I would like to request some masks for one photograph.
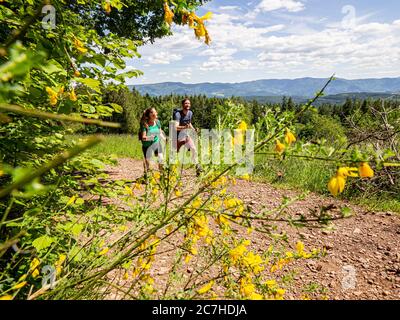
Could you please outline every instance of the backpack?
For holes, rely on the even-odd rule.
[[[176,108],[174,108],[173,111],[172,116],[172,120],[175,120],[176,114],[177,113],[179,112],[179,114],[181,110]]]
[[[180,109],[174,108],[173,111],[172,116],[172,120],[175,120],[176,118],[176,114],[179,113],[182,119],[183,116],[182,111],[182,109]],[[188,111],[191,112],[193,118],[193,112],[192,110]]]
[[[143,141],[142,138],[142,124],[140,124],[140,127],[138,133],[138,139],[139,141]],[[157,127],[161,130],[161,125],[160,120],[157,119],[156,122]],[[147,127],[146,130],[147,132]]]

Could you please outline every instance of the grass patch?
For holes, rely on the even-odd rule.
[[[255,158],[255,168],[254,177],[257,181],[270,183],[280,188],[287,188],[302,191],[311,191],[326,196],[330,196],[327,186],[330,178],[334,175],[336,168],[331,163],[328,165],[321,161],[311,161],[291,158],[280,161],[279,159],[266,161],[263,155],[257,155]],[[377,195],[371,196],[370,192],[365,194],[355,193],[346,186],[346,191],[339,197],[350,201],[355,204],[364,206],[370,210],[379,211],[391,211],[400,213],[400,199],[392,198],[386,195],[379,196]]]
[[[88,151],[92,153],[104,155],[115,155],[118,157],[127,157],[137,159],[142,159],[143,157],[141,147],[141,143],[136,136],[126,134],[118,135],[111,134],[109,135],[104,135],[104,141],[98,144]],[[73,135],[69,137],[73,139],[78,139],[85,138],[85,135]]]

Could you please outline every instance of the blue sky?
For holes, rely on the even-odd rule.
[[[137,84],[175,81],[188,83],[211,82],[240,82],[261,79],[275,79],[309,77],[328,77],[334,73],[339,77],[348,79],[394,77],[400,77],[400,2],[396,0],[347,0],[343,1],[311,0],[215,0],[209,2],[197,12],[200,16],[210,10],[214,13],[213,18],[206,23],[213,42],[209,46],[196,39],[192,30],[187,27],[173,26],[174,36],[157,40],[154,44],[145,45],[139,49],[142,58],[128,61],[129,68],[136,68],[145,72],[143,77],[128,80],[127,84]]]

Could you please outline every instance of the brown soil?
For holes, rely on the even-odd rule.
[[[304,198],[290,205],[285,211],[285,218],[289,215],[296,217],[302,215],[308,218],[313,217],[312,212],[317,212],[325,207],[332,216],[340,216],[340,208],[346,206],[352,209],[352,217],[333,221],[333,228],[325,229],[318,225],[298,228],[290,226],[284,222],[273,223],[279,228],[276,232],[284,232],[288,234],[289,243],[292,248],[299,239],[304,242],[306,249],[323,248],[327,249],[327,255],[318,259],[308,260],[298,260],[288,267],[295,271],[291,280],[286,283],[286,299],[298,299],[307,294],[310,298],[347,299],[400,299],[400,220],[397,214],[389,212],[374,212],[362,207],[356,206],[344,201],[311,193]],[[268,184],[242,180],[238,180],[236,185],[231,185],[228,190],[242,200],[253,212],[259,212],[263,206],[270,210],[281,204],[282,196],[295,197],[300,192],[278,189]],[[166,252],[159,255],[150,272],[156,280],[156,287],[163,288],[167,280],[175,255],[174,249],[178,238],[159,245],[158,252]],[[122,179],[135,180],[143,175],[143,166],[141,161],[120,158],[118,166],[107,169],[111,179]],[[266,251],[271,241],[267,235],[257,232],[247,235],[245,229],[237,227],[237,232],[250,239],[252,243],[252,249],[261,252]],[[195,276],[199,267],[194,260],[183,271],[185,279]],[[188,170],[184,175],[184,181],[195,181],[194,171]],[[354,286],[346,281],[348,274],[346,270],[354,271]],[[106,202],[118,203],[118,199],[105,199]],[[108,298],[122,298],[116,292]],[[109,275],[110,280],[117,276],[114,272]],[[123,287],[127,287],[129,282],[122,283]],[[210,275],[206,273],[202,276]]]

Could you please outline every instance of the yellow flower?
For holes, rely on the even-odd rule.
[[[168,5],[167,1],[164,1],[164,19],[167,24],[171,25],[173,21],[174,15],[174,13],[173,13]]]
[[[175,193],[176,196],[178,197],[182,197],[182,192],[180,190],[176,190]]]
[[[228,226],[230,225],[230,221],[227,219],[225,215],[222,214],[218,215],[218,216],[216,220],[219,225],[223,225]]]
[[[267,280],[266,282],[265,280],[265,285],[269,286],[267,287],[271,289],[275,287],[276,287],[277,284],[275,280]]]
[[[129,273],[126,271],[123,276],[123,278],[124,280],[128,280],[129,278]]]
[[[1,300],[12,300],[13,298],[13,296],[9,295],[3,295],[5,296],[1,296],[0,299]]]
[[[61,273],[62,269],[62,265],[66,259],[67,258],[65,254],[61,254],[59,257],[58,261],[55,263],[57,274],[57,275]]]
[[[285,145],[280,142],[279,140],[276,140],[275,150],[280,154],[285,150]]]
[[[168,235],[173,231],[173,226],[168,226],[165,230],[165,234]]]
[[[359,175],[355,172],[358,172],[358,168],[352,167],[340,167],[337,171],[337,175],[340,176],[345,177],[343,178],[350,177],[356,177]]]
[[[340,167],[337,171],[336,176],[332,177],[328,184],[328,189],[331,193],[331,194],[335,196],[338,194],[343,192],[345,187],[346,179],[348,177],[356,177],[359,175],[355,172],[359,170],[358,169],[353,167]]]
[[[252,252],[250,252],[244,257],[243,262],[246,264],[253,270],[254,274],[258,274],[260,272],[264,270],[264,267],[260,265],[263,263],[263,259],[258,255],[256,255]]]
[[[187,265],[191,260],[193,256],[189,255],[186,255],[185,260],[184,260]]]
[[[104,3],[103,7],[107,14],[110,14],[112,8],[109,0],[108,0]]]
[[[133,196],[133,192],[131,188],[127,186],[125,186],[126,195],[127,194],[131,196]]]
[[[336,176],[331,178],[331,179],[328,184],[328,189],[333,196],[337,196],[340,193],[342,193],[345,187],[346,179],[342,176],[338,176],[338,175]]]
[[[154,175],[154,179],[159,180],[161,176],[159,172],[155,172]]]
[[[279,300],[282,300],[285,293],[285,290],[283,289],[277,289],[275,294],[275,298]]]
[[[212,12],[208,12],[203,16],[198,19],[201,21],[207,20],[212,18],[213,13]]]
[[[364,162],[360,164],[358,169],[359,171],[359,176],[362,178],[372,178],[374,176],[374,172],[371,168],[368,163]]]
[[[289,251],[290,252],[286,252],[286,258],[289,259],[293,258],[293,253]]]
[[[191,12],[188,17],[188,23],[190,28],[193,28],[194,24],[194,22],[197,18],[198,20],[198,18],[194,12]]]
[[[79,70],[75,70],[74,72],[74,76],[76,77],[80,77],[81,76],[81,72],[80,74]]]
[[[27,284],[27,281],[22,281],[24,282],[21,282],[12,287],[11,290],[15,290],[19,289],[23,287]]]
[[[74,39],[74,43],[75,47],[79,52],[83,54],[87,52],[88,50],[89,49],[85,48],[83,44],[79,39],[75,38]]]
[[[214,280],[211,281],[199,289],[198,288],[197,293],[201,295],[201,294],[205,294],[206,293],[210,290],[211,290],[211,289],[214,284]]]
[[[247,129],[247,125],[245,121],[241,121],[238,128],[239,130],[246,131]]]
[[[246,245],[244,244],[240,244],[242,245],[239,245],[235,248],[229,251],[229,255],[233,262],[235,262],[239,260],[244,254],[247,250]]]
[[[290,145],[296,141],[296,137],[293,134],[289,129],[286,129],[285,140],[285,142],[289,145]]]
[[[254,293],[254,292],[250,295],[249,299],[252,300],[263,300],[264,298],[263,296],[257,293]]]
[[[296,245],[296,249],[298,253],[299,254],[301,255],[304,251],[304,244],[300,241],[298,241]]]
[[[32,273],[32,277],[35,278],[40,274],[39,270],[36,268],[40,265],[40,261],[36,258],[35,258],[31,261],[30,266],[30,270]]]
[[[202,204],[202,200],[200,198],[196,198],[193,202],[192,207],[195,208],[200,208],[200,207]]]
[[[58,93],[51,88],[50,87],[46,87],[46,91],[49,96],[50,100],[50,105],[54,106],[55,105],[57,104],[58,100]]]
[[[204,25],[204,24],[200,23],[202,24],[198,24],[198,26],[194,28],[196,37],[198,38],[203,37],[206,35],[206,29]]]
[[[77,101],[77,97],[75,92],[74,89],[72,89],[69,95],[70,100],[73,101]]]
[[[151,193],[153,193],[151,194],[155,196],[158,195],[159,191],[157,188],[156,188],[154,188]]]
[[[255,290],[255,285],[247,278],[242,278],[240,281],[240,292],[243,296],[250,297],[251,297]]]
[[[107,247],[105,248],[99,252],[100,257],[102,255],[108,254],[107,253],[109,250],[109,248]]]

